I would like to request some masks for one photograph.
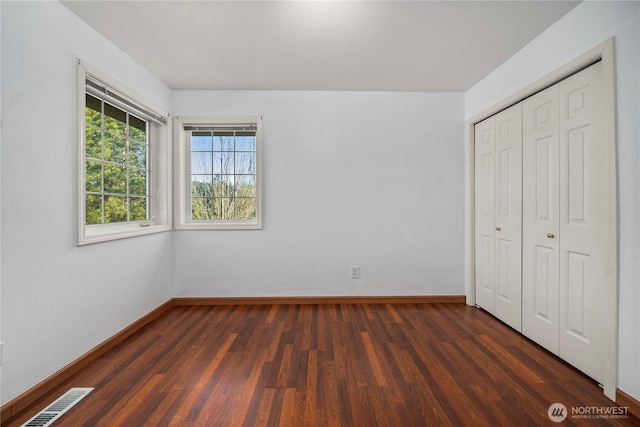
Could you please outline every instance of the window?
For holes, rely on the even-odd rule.
[[[85,112],[85,225],[148,220],[149,195],[148,188],[148,122],[130,114],[88,94],[87,93]]]
[[[80,133],[78,215],[78,245],[168,230],[169,221],[166,191],[169,174],[167,150],[167,114],[134,97],[96,73],[88,70],[86,66],[79,63],[78,80]]]
[[[260,135],[261,121],[259,117],[236,117],[234,118],[181,118],[177,120],[179,160],[178,199],[176,204],[178,208],[176,229],[261,229],[260,164]]]

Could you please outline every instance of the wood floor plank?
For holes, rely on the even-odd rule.
[[[282,407],[280,413],[279,427],[297,427],[302,425],[302,415],[299,410],[297,393],[295,388],[285,388],[284,393]]]
[[[72,386],[96,387],[94,391],[57,421],[55,426],[310,426],[421,426],[425,425],[472,426],[550,425],[546,410],[557,401],[568,407],[613,407],[594,381],[479,309],[459,304],[344,304],[270,305],[176,306],[63,383],[60,387],[2,424],[9,427],[20,425]],[[562,425],[640,425],[640,420],[632,417],[628,419],[591,420],[567,418]]]
[[[308,355],[307,371],[305,389],[304,391],[305,395],[305,403],[303,421],[304,426],[317,426],[318,388],[318,358],[316,350],[311,350]]]
[[[383,371],[380,364],[379,360],[369,336],[368,332],[361,332],[360,334],[365,350],[368,364],[375,380],[375,384],[378,386],[383,387],[387,386],[387,382]]]

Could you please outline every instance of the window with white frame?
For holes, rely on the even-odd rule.
[[[206,118],[198,117],[186,117],[177,119],[179,170],[177,181],[177,220],[176,229],[260,229],[262,225],[261,216],[260,143],[261,119],[257,117]]]
[[[78,164],[78,241],[79,245],[170,230],[167,190],[170,177],[169,159],[167,146],[168,138],[168,115],[95,72],[79,61],[78,70],[78,103],[80,130]]]

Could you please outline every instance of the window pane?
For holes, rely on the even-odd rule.
[[[256,216],[256,198],[235,198],[235,211],[237,219],[254,219]]]
[[[105,196],[104,211],[104,223],[122,222],[127,220],[126,197],[122,196]]]
[[[126,118],[127,114],[123,111],[107,103],[104,103],[104,128],[112,133],[124,136],[126,128]]]
[[[86,125],[92,124],[97,127],[102,127],[101,104],[102,104],[100,100],[92,96],[87,94],[86,97],[85,120]]]
[[[256,152],[235,152],[235,174],[255,174]]]
[[[256,179],[255,175],[239,175],[235,177],[235,183],[236,197],[256,197]]]
[[[223,174],[234,174],[234,152],[213,152],[213,173],[218,175]]]
[[[85,222],[87,225],[94,224],[102,224],[102,197],[98,195],[86,195],[85,204]]]
[[[102,159],[102,132],[98,129],[88,126],[85,129],[85,156],[88,158]]]
[[[213,140],[211,132],[192,132],[191,143],[191,151],[213,151]]]
[[[214,185],[214,197],[233,197],[235,190],[235,180],[233,175],[215,175],[213,179]]]
[[[105,164],[104,167],[104,193],[111,193],[126,194],[126,168],[117,165]]]
[[[218,152],[214,152],[212,153],[213,157],[213,173],[216,174],[221,174],[223,169],[222,164],[222,153]]]
[[[192,198],[192,218],[196,220],[206,220],[214,218],[213,209],[213,199],[207,198]]]
[[[255,133],[243,132],[238,132],[236,136],[235,147],[235,151],[256,151],[256,140]]]
[[[214,151],[234,151],[234,132],[213,132],[214,144]]]
[[[222,137],[216,133],[214,133],[213,136],[213,151],[222,151]]]
[[[131,197],[129,207],[129,221],[139,221],[148,219],[147,212],[147,197]]]
[[[213,179],[212,175],[191,175],[192,191],[192,197],[213,197]]]
[[[105,133],[104,156],[104,160],[106,161],[118,163],[125,163],[126,141],[123,139],[108,133]]]
[[[147,195],[147,174],[145,170],[129,169],[129,194],[136,195]]]
[[[129,137],[132,139],[142,143],[146,143],[146,121],[140,119],[134,116],[129,115]]]
[[[86,191],[91,192],[102,192],[102,162],[88,161],[86,162],[85,177],[85,185]]]
[[[221,164],[220,171],[214,171],[215,173],[226,174],[234,174],[234,152],[223,152],[221,153],[213,153],[219,155]]]
[[[129,149],[129,164],[130,166],[142,169],[146,169],[147,151],[147,145],[142,145],[131,141]]]
[[[213,167],[212,166],[212,152],[191,152],[191,172],[194,174],[212,174]]]
[[[233,135],[229,136],[226,136],[222,137],[222,151],[233,151],[234,149],[234,139]]]
[[[234,198],[217,198],[213,200],[216,209],[215,214],[215,219],[234,219],[235,206],[234,205]]]

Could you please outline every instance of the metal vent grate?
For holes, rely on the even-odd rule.
[[[76,404],[90,392],[94,389],[92,388],[72,388],[59,398],[48,407],[36,415],[23,425],[22,427],[44,427],[49,426],[59,417],[65,413]]]

